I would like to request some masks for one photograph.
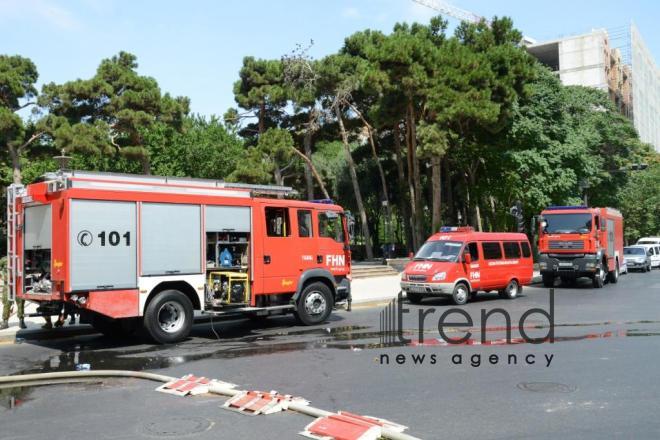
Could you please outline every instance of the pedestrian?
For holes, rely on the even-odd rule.
[[[0,262],[0,282],[2,286],[2,304],[3,308],[2,315],[2,321],[0,324],[0,330],[9,328],[9,323],[8,321],[12,311],[13,302],[9,300],[9,292],[7,287],[5,278],[6,268],[6,258],[3,258]],[[15,301],[17,306],[17,315],[19,319],[19,328],[25,329],[26,325],[24,319],[24,300],[16,297]]]

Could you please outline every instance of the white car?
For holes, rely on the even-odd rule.
[[[650,254],[646,247],[641,245],[630,246],[624,247],[624,260],[627,267],[628,271],[637,270],[644,272],[649,272],[651,269],[651,261]]]
[[[641,246],[646,248],[651,260],[651,268],[660,268],[660,244],[654,245],[643,244],[639,244],[635,246]]]

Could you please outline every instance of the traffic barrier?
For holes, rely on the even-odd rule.
[[[384,428],[390,432],[402,433],[407,427],[389,421],[368,416],[362,416],[342,411],[337,412],[339,413],[318,418],[308,425],[300,434],[309,438],[317,440],[376,440],[382,437]]]
[[[290,403],[294,402],[298,404],[309,405],[308,401],[300,397],[294,397],[290,395],[284,395],[280,394],[275,391],[271,391],[270,393],[257,391],[244,391],[227,400],[223,406],[226,409],[249,415],[270,414],[287,410]]]

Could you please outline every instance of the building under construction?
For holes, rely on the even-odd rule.
[[[633,24],[622,28],[594,30],[587,34],[565,37],[550,41],[532,44],[527,46],[529,53],[558,74],[562,82],[567,85],[579,85],[597,88],[607,92],[621,113],[632,119],[642,141],[652,144],[660,152],[660,72],[650,52],[644,43],[638,30]]]

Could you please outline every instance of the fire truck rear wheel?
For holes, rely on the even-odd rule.
[[[453,291],[452,296],[453,302],[457,305],[463,305],[467,303],[470,295],[469,287],[465,283],[461,282],[456,284]]]
[[[333,300],[331,292],[327,285],[321,282],[313,282],[306,286],[303,290],[298,300],[297,311],[293,314],[299,322],[305,325],[316,325],[325,322],[331,313],[333,306]]]
[[[191,302],[187,296],[178,290],[165,290],[155,295],[149,303],[145,311],[144,318],[144,327],[148,335],[157,343],[171,343],[179,341],[187,337],[190,332],[193,322],[193,307]]]

